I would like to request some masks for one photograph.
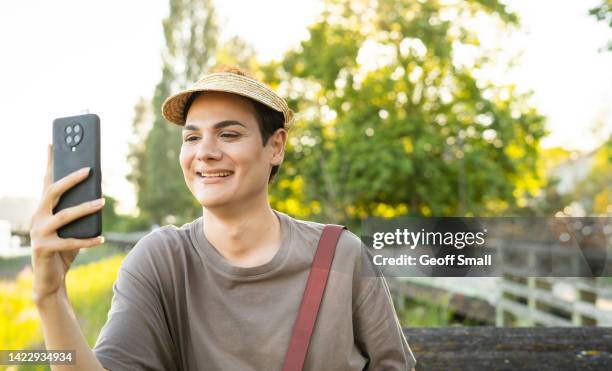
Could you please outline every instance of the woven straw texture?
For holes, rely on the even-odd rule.
[[[167,98],[163,104],[162,109],[163,116],[169,121],[181,126],[185,124],[185,117],[183,117],[184,108],[190,96],[195,92],[210,91],[216,91],[232,93],[251,98],[273,109],[282,113],[285,119],[285,126],[288,130],[293,123],[293,113],[289,108],[285,100],[265,85],[260,82],[245,76],[243,76],[233,73],[221,72],[206,75],[201,79],[192,87],[177,93]]]

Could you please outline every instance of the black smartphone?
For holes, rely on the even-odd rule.
[[[90,172],[87,178],[64,193],[53,210],[54,214],[66,208],[78,205],[84,202],[95,200],[101,197],[100,135],[100,118],[94,114],[85,114],[77,116],[58,118],[53,121],[53,140],[52,145],[53,167],[52,171],[54,182],[83,167],[90,167]],[[60,228],[57,232],[61,238],[89,238],[99,236],[102,232],[102,210],[95,213],[82,217]]]

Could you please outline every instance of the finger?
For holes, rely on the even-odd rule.
[[[90,171],[90,167],[84,167],[64,177],[52,184],[47,188],[47,195],[45,201],[51,205],[48,206],[54,207],[57,202],[62,194],[72,187],[86,179]]]
[[[99,236],[91,238],[83,239],[71,238],[59,239],[63,241],[60,248],[64,251],[75,250],[75,249],[86,248],[97,246],[104,243],[105,239],[103,236]]]
[[[105,198],[101,198],[91,201],[82,203],[78,205],[64,209],[53,215],[49,220],[49,222],[45,228],[48,233],[53,232],[65,225],[84,216],[91,214],[99,210],[105,205]]]
[[[65,238],[55,237],[48,239],[35,247],[33,245],[33,256],[49,256],[54,253],[61,252],[76,251],[81,248],[87,248],[96,246],[102,244],[105,240],[103,236],[98,236],[96,237],[83,239],[71,238]]]
[[[70,238],[57,238],[54,242],[52,248],[49,248],[50,251],[60,252],[65,251],[71,251],[83,248],[88,248],[97,246],[105,242],[104,236],[98,236],[91,238],[84,239]]]
[[[52,145],[48,143],[47,150],[47,164],[46,171],[44,179],[44,184],[43,182],[44,188],[42,189],[46,189],[51,185],[52,181]]]

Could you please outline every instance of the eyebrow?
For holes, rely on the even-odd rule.
[[[246,128],[246,126],[240,122],[235,120],[224,120],[213,125],[213,129],[220,129],[228,126],[237,125],[241,126]],[[185,131],[197,131],[201,129],[197,127],[197,126],[189,124],[190,125],[185,125],[182,130]]]

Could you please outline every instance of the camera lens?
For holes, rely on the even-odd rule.
[[[68,135],[69,134],[72,132],[72,128],[71,126],[67,126],[65,129],[65,131]]]
[[[80,135],[76,134],[74,138],[75,144],[79,142],[81,138]]]
[[[72,137],[70,136],[69,135],[66,139],[66,143],[70,144],[71,142],[72,144]]]
[[[79,133],[81,131],[81,127],[79,125],[75,125],[74,130],[75,133]]]

